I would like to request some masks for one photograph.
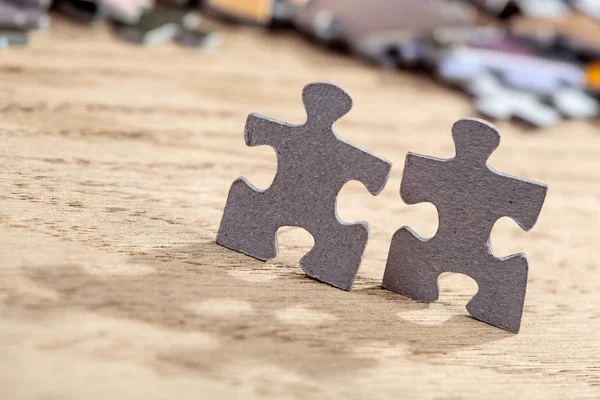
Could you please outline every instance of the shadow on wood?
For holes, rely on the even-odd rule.
[[[38,309],[45,312],[82,310],[94,312],[105,316],[137,320],[175,330],[210,333],[218,337],[227,349],[181,349],[161,355],[159,361],[194,370],[208,370],[218,375],[232,361],[247,358],[278,364],[310,376],[320,375],[324,370],[329,374],[374,367],[377,358],[356,351],[356,344],[391,347],[407,352],[407,357],[427,355],[433,357],[514,336],[465,316],[455,316],[438,325],[422,325],[397,317],[399,311],[418,310],[430,307],[383,289],[375,282],[360,282],[364,288],[346,292],[318,282],[304,275],[299,265],[289,266],[265,263],[223,248],[211,241],[192,246],[161,248],[147,256],[133,257],[130,262],[152,267],[152,273],[136,275],[123,271],[122,275],[97,275],[72,264],[42,269],[23,269],[26,278],[57,293],[56,300],[33,303],[31,299],[8,295],[6,302],[12,306]]]

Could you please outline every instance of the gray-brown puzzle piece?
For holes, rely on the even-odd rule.
[[[520,327],[528,274],[528,264],[525,254],[518,254],[499,259],[493,252],[490,242],[491,230],[498,219],[505,216],[512,218],[521,228],[527,231],[533,227],[541,210],[547,191],[547,185],[499,173],[487,164],[487,159],[500,143],[500,136],[495,126],[479,119],[462,119],[455,123],[452,130],[457,155],[451,159],[440,159],[411,153],[407,154],[400,192],[402,199],[408,204],[431,202],[437,207],[439,224],[435,237],[426,240],[407,227],[402,227],[393,235],[383,281],[383,287],[423,302],[435,302],[439,297],[438,278],[442,272],[458,272],[469,276],[477,282],[479,290],[467,305],[467,309],[472,316],[482,321],[515,333],[519,331]]]
[[[314,247],[302,258],[300,263],[304,271],[312,277],[345,290],[350,290],[357,274],[369,234],[369,226],[365,221],[351,224],[344,223],[337,217],[336,198],[343,185],[351,180],[359,180],[374,195],[378,194],[386,184],[391,163],[347,142],[338,136],[333,128],[334,122],[350,111],[352,104],[351,96],[340,87],[330,83],[313,83],[305,86],[302,96],[307,115],[307,122],[302,125],[291,125],[256,114],[249,114],[245,130],[245,141],[248,146],[269,145],[276,149],[278,170],[271,186],[262,192],[241,176],[231,186],[217,238],[218,244],[262,260],[267,260],[276,256],[278,249],[276,231],[283,226],[295,226],[305,228],[314,237]]]

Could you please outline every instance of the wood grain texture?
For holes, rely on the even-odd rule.
[[[35,36],[31,48],[2,51],[0,64],[0,399],[202,399],[271,398],[275,399],[522,398],[535,399],[600,398],[600,273],[598,261],[600,130],[596,122],[566,122],[543,132],[529,131],[517,125],[499,124],[503,142],[490,160],[497,170],[550,184],[550,191],[536,227],[526,234],[512,220],[500,219],[492,233],[494,248],[501,256],[526,251],[531,266],[521,334],[513,335],[470,318],[463,307],[477,289],[474,282],[461,275],[442,275],[440,301],[427,306],[380,288],[391,235],[404,224],[426,237],[434,235],[437,225],[435,208],[430,204],[406,206],[398,195],[405,154],[410,151],[441,157],[453,156],[450,128],[455,120],[473,114],[468,99],[423,77],[401,72],[385,72],[315,47],[294,35],[272,35],[253,29],[227,30],[220,50],[206,55],[170,45],[143,50],[114,40],[104,26],[90,30],[58,21],[49,34]],[[347,293],[304,276],[297,262],[312,246],[312,237],[301,229],[280,229],[281,253],[267,264],[217,246],[214,241],[230,183],[241,174],[261,189],[269,186],[277,167],[273,150],[267,147],[246,148],[242,132],[248,112],[257,112],[292,123],[303,123],[302,86],[317,79],[335,81],[353,93],[355,108],[335,126],[341,136],[394,162],[388,186],[375,198],[360,184],[352,181],[343,188],[338,199],[339,214],[344,221],[369,220],[372,234],[354,290]]]

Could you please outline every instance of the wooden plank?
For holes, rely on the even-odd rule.
[[[473,114],[468,99],[423,77],[401,72],[388,73],[315,47],[295,35],[269,35],[261,31],[241,28],[225,32],[223,48],[207,55],[169,45],[146,50],[113,40],[106,28],[87,29],[59,22],[48,35],[36,35],[30,48],[5,50],[0,59],[0,201],[0,399],[88,399],[309,398],[388,399],[407,398],[527,398],[531,399],[600,398],[600,334],[598,249],[594,246],[600,207],[599,168],[600,138],[596,122],[566,122],[544,132],[533,132],[512,124],[499,124],[503,142],[490,161],[498,170],[550,184],[549,195],[536,228],[525,234],[510,220],[500,220],[492,234],[494,249],[502,255],[525,251],[530,260],[530,279],[521,334],[513,335],[469,318],[463,306],[477,290],[473,281],[463,276],[442,276],[440,301],[428,307],[380,288],[391,235],[404,224],[427,236],[435,235],[436,213],[432,204],[405,206],[398,193],[404,159],[408,150],[441,157],[453,156],[450,127],[456,119]],[[338,202],[340,216],[346,221],[367,220],[371,225],[371,237],[354,291],[346,293],[305,277],[298,265],[299,258],[313,245],[309,234],[297,228],[280,230],[281,255],[266,264],[215,245],[214,240],[229,186],[241,174],[263,189],[268,187],[276,169],[274,152],[268,147],[246,148],[242,131],[248,112],[257,112],[296,124],[305,118],[299,94],[304,84],[317,80],[334,80],[352,92],[356,107],[336,126],[342,136],[393,161],[394,169],[384,193],[374,198],[358,182],[343,187]]]

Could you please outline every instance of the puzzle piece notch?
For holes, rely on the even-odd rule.
[[[301,125],[292,125],[256,114],[249,114],[244,135],[248,146],[271,145],[277,153],[278,170],[272,183],[268,189],[260,191],[244,178],[240,178],[232,184],[217,238],[219,244],[262,260],[273,258],[277,253],[276,231],[283,226],[299,226],[310,232],[315,240],[315,246],[301,259],[301,266],[306,273],[315,278],[342,289],[350,290],[357,273],[369,234],[368,224],[362,222],[347,224],[339,220],[336,210],[336,198],[343,185],[351,180],[359,180],[374,195],[378,194],[385,186],[391,165],[387,160],[376,156],[340,138],[333,128],[334,122],[350,111],[353,99],[341,87],[327,83],[314,83],[306,86],[303,91],[303,100],[307,115],[307,122]]]
[[[498,173],[487,164],[487,159],[498,146],[500,137],[495,127],[487,122],[476,119],[463,119],[454,124],[452,132],[457,154],[453,159],[440,159],[411,153],[407,156],[400,195],[407,204],[430,202],[437,207],[439,219],[438,230],[433,238],[423,239],[406,226],[398,230],[392,240],[383,282],[384,287],[421,301],[430,302],[436,301],[439,295],[438,278],[442,272],[456,272],[468,275],[478,283],[480,289],[466,307],[475,318],[515,333],[519,331],[527,280],[527,258],[521,254],[499,259],[493,252],[490,243],[491,230],[498,219],[504,216],[510,217],[525,230],[531,229],[537,220],[547,191],[546,185]]]

